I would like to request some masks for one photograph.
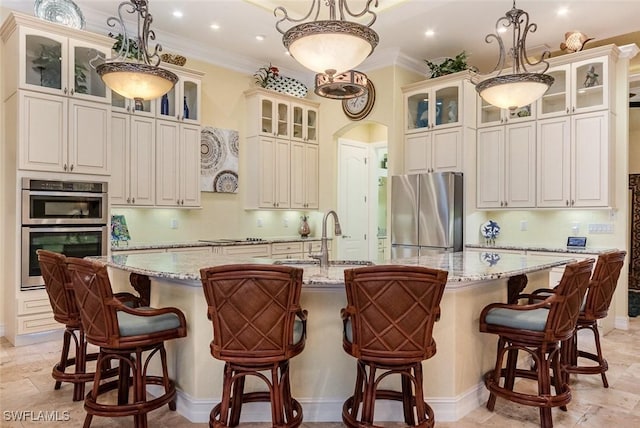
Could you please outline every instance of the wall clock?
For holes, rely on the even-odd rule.
[[[366,117],[371,111],[375,102],[375,88],[371,80],[368,78],[367,85],[368,92],[361,96],[344,100],[342,102],[342,107],[346,116],[352,120],[360,120]]]

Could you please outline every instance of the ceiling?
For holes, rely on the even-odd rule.
[[[274,7],[284,5],[292,17],[303,17],[311,4],[311,0],[150,0],[149,9],[154,19],[152,27],[165,50],[246,72],[252,72],[270,63],[279,67],[283,74],[298,78],[306,82],[312,81],[313,73],[303,68],[292,58],[286,55],[280,35],[275,28],[276,18],[273,13]],[[435,60],[456,55],[463,51],[467,52],[469,64],[479,67],[482,72],[490,72],[499,57],[497,43],[486,44],[483,37],[493,31],[496,23],[513,5],[511,0],[379,0],[379,7],[373,9],[379,14],[372,28],[380,35],[380,43],[374,52],[359,69],[365,71],[385,65],[398,64],[426,73],[427,69],[423,59]],[[595,39],[592,44],[613,37],[639,31],[640,1],[636,0],[519,0],[515,6],[530,13],[530,21],[538,25],[537,31],[527,36],[527,48],[530,53],[540,52],[544,48],[557,51],[566,31],[578,30]],[[110,30],[106,23],[107,17],[117,15],[117,8],[122,0],[74,0],[85,16],[87,30],[107,34]],[[33,14],[33,0],[2,0],[3,7]],[[361,10],[366,0],[348,0],[351,10]],[[507,48],[511,46],[511,33],[507,33],[505,44]],[[173,11],[182,11],[182,18],[173,17]],[[557,14],[560,8],[567,9],[564,15]],[[435,34],[429,37],[424,34],[431,29]],[[257,35],[264,36],[264,41],[255,40]],[[212,29],[211,24],[217,24],[220,29]],[[129,32],[135,34],[136,30],[133,25]],[[327,9],[322,1],[323,13]]]

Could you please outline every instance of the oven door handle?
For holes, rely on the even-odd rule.
[[[61,233],[80,232],[101,232],[107,227],[105,226],[81,227],[72,226],[66,227],[67,226],[57,227],[29,227],[25,226],[22,228],[30,231],[45,232],[57,232]]]
[[[77,197],[100,198],[104,198],[106,195],[106,193],[86,192],[75,192],[53,191],[41,191],[27,190],[28,196],[45,196],[68,197]]]

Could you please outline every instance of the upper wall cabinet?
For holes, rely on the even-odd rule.
[[[136,101],[132,99],[128,99],[117,93],[112,91],[111,94],[111,101],[112,111],[127,114],[133,114],[141,116],[154,117],[155,114],[156,100],[146,100]]]
[[[158,118],[194,124],[199,124],[201,121],[201,78],[202,74],[178,67],[172,67],[162,62],[161,66],[175,73],[179,79],[175,86],[164,96],[157,99],[155,109]]]
[[[292,114],[291,119],[291,139],[297,141],[316,143],[318,142],[318,136],[317,127],[318,111],[316,107],[300,104],[295,102],[291,102],[291,110]]]
[[[458,80],[445,83],[428,85],[405,92],[404,98],[405,106],[405,133],[422,131],[451,126],[456,126],[462,123],[461,105],[462,97],[462,81]]]
[[[18,88],[106,103],[110,103],[110,93],[94,68],[111,55],[113,40],[107,37],[69,28],[27,16],[12,14],[6,21],[1,33],[5,46],[7,58],[12,58],[15,65],[4,77],[4,96],[8,97]]]
[[[536,119],[536,103],[512,110],[504,109],[491,105],[478,96],[478,113],[477,122],[478,128],[489,126],[501,125],[520,122],[534,120]]]
[[[547,73],[555,78],[554,83],[538,103],[538,118],[544,118],[609,109],[614,110],[614,105],[610,103],[611,89],[611,79],[610,60],[609,56],[601,56],[596,58],[582,60],[569,64],[565,64],[550,68]]]

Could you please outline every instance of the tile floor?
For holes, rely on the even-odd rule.
[[[85,418],[82,402],[71,402],[71,386],[65,383],[59,391],[54,391],[51,369],[59,355],[60,342],[51,342],[15,348],[2,338],[0,344],[0,427],[26,427],[63,426],[67,428],[81,427]],[[572,380],[573,398],[568,411],[552,410],[555,428],[582,427],[596,428],[609,427],[623,428],[640,426],[640,318],[631,318],[629,331],[615,330],[603,338],[604,353],[609,362],[608,376],[610,388],[604,390],[599,376],[575,375]],[[437,423],[438,427],[454,427],[458,428],[477,427],[539,427],[538,409],[517,405],[498,398],[495,412],[489,412],[483,407],[476,409],[459,421],[451,423]],[[149,414],[149,426],[155,428],[207,427],[207,424],[194,424],[164,407]],[[10,411],[57,411],[61,420],[67,413],[70,419],[65,422],[10,421]],[[92,427],[132,427],[132,417],[114,419],[94,417]],[[328,428],[344,426],[340,423],[303,423],[303,427]],[[244,428],[266,427],[270,424],[240,424]],[[391,423],[385,426],[401,426],[401,424]]]

